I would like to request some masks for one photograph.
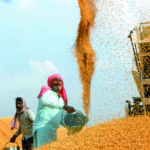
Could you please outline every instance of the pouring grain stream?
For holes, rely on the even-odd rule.
[[[83,91],[84,89],[83,96],[83,105],[87,116],[88,116],[90,108],[91,94],[90,92],[91,84],[92,77],[94,73],[95,67],[95,59],[96,55],[94,51],[90,42],[90,30],[94,25],[94,21],[96,14],[96,10],[95,1],[93,0],[78,0],[80,8],[81,15],[81,19],[78,30],[78,34],[76,42],[76,55],[79,66],[80,74],[83,86]]]

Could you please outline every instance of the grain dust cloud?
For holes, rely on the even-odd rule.
[[[78,30],[78,34],[76,42],[76,55],[79,66],[79,69],[82,82],[83,86],[83,105],[87,116],[88,116],[90,108],[90,98],[91,100],[90,93],[91,83],[92,77],[94,73],[95,67],[95,59],[96,55],[94,51],[90,42],[90,35],[91,27],[95,26],[94,25],[94,21],[96,14],[96,8],[95,1],[93,0],[78,0],[79,5],[81,14],[81,18]]]

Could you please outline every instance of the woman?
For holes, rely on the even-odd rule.
[[[48,82],[48,87],[44,86],[42,88],[40,93],[39,94],[38,98],[39,100],[37,113],[34,125],[34,148],[36,148],[41,147],[41,146],[46,144],[57,140],[57,128],[61,125],[63,125],[63,119],[66,112],[67,110],[67,113],[71,113],[75,112],[75,109],[73,107],[67,106],[68,101],[67,98],[66,89],[65,91],[63,79],[60,74],[55,74],[51,76],[48,79],[47,84]]]

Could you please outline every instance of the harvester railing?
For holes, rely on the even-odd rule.
[[[143,103],[144,107],[144,111],[148,110],[149,109],[150,111],[150,22],[142,22],[144,23],[140,23],[140,25],[132,30],[130,32],[129,36],[133,51],[136,68],[136,69],[137,70],[132,72],[135,77],[133,78],[136,80],[137,80],[136,83],[137,84],[139,85],[136,87],[140,88],[138,89],[141,96],[141,99]],[[136,76],[137,78],[135,78]],[[138,78],[138,80],[137,79]]]
[[[134,31],[130,31],[130,35],[129,33],[128,38],[130,39],[133,51],[134,55],[134,58],[136,66],[138,73],[139,78],[141,81],[142,75],[142,71],[141,70],[139,57],[136,43],[133,43],[132,36],[131,36],[133,32]]]

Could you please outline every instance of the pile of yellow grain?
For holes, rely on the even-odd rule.
[[[137,117],[133,117],[124,119],[120,119],[98,125],[93,127],[87,128],[86,128],[82,131],[79,133],[72,136],[67,136],[67,131],[64,129],[60,128],[58,131],[58,141],[47,145],[40,148],[37,150],[150,150],[150,117],[139,116]],[[14,131],[10,130],[10,122],[11,118],[2,118],[4,119],[0,119],[0,149],[2,149],[4,144],[7,142],[14,132]],[[21,135],[17,140],[21,145]]]
[[[73,136],[67,137],[65,139],[61,139],[56,142],[49,144],[38,149],[39,150],[150,150],[150,118],[148,117],[141,116],[137,117],[133,117],[124,119],[115,120],[107,123],[96,125],[98,126],[88,128],[77,134]]]
[[[10,126],[12,118],[13,117],[8,117],[6,118],[0,118],[0,150],[1,150],[5,147],[4,146],[10,139],[16,131],[16,129],[12,130],[11,131],[11,126]],[[20,146],[21,144],[21,136],[19,136],[16,141]],[[8,145],[6,146],[10,147],[14,145],[17,145],[15,144],[8,143]]]
[[[6,143],[7,143],[17,130],[16,129],[12,130],[11,131],[11,126],[10,126],[12,118],[13,117],[8,117],[6,118],[0,118],[0,150],[2,150],[4,147]],[[68,137],[67,132],[68,131],[64,128],[59,128],[58,131],[58,140],[62,139],[66,139],[64,138]],[[21,146],[22,140],[22,136],[20,135],[21,136],[17,137],[16,141],[19,145],[20,146],[20,150],[22,150],[22,144]],[[16,146],[16,144],[14,143],[9,143],[5,146],[10,147]]]

